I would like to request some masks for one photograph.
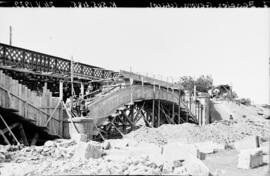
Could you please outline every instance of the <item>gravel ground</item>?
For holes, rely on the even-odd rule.
[[[90,142],[80,146],[80,142],[73,140],[66,140],[62,139],[53,141],[47,141],[44,146],[32,146],[28,147],[16,146],[0,146],[0,176],[22,175],[24,176],[39,175],[70,174],[86,174],[90,175],[101,174],[127,175],[134,174],[152,175],[169,174],[183,174],[200,173],[203,175],[207,175],[209,171],[215,176],[230,175],[263,175],[269,166],[263,166],[256,169],[242,170],[236,168],[237,158],[237,154],[235,150],[220,150],[216,153],[212,154],[207,154],[206,159],[202,162],[195,157],[185,156],[189,147],[198,142],[210,142],[230,146],[235,142],[240,140],[248,136],[259,136],[262,141],[267,141],[270,130],[268,121],[263,118],[260,118],[254,114],[250,117],[248,116],[231,120],[223,120],[201,127],[187,123],[179,125],[163,125],[158,128],[149,128],[144,126],[126,135],[121,139],[109,140],[103,143]],[[84,158],[90,150],[100,152],[99,158]],[[78,158],[76,151],[86,152]],[[242,110],[248,107],[241,107]],[[166,147],[171,145],[171,148]]]

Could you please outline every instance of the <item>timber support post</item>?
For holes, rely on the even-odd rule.
[[[16,142],[16,143],[20,145],[20,143],[14,134],[11,130],[11,129],[5,121],[3,117],[2,116],[1,114],[0,117],[7,129],[10,133]]]
[[[179,99],[178,112],[178,124],[180,124],[180,122],[181,116],[180,118],[181,110],[181,88],[179,88]]]
[[[131,124],[132,122],[131,126],[132,132],[135,128],[135,124],[134,113],[134,105],[130,105],[130,110]],[[128,118],[127,117],[127,119],[128,119]]]
[[[63,82],[61,79],[59,82],[59,97],[62,101],[63,99]]]
[[[155,127],[155,84],[154,82],[153,89],[153,97],[152,110],[152,126]]]
[[[20,125],[18,126],[20,131],[21,136],[23,140],[23,142],[25,146],[29,146],[29,145],[25,132],[22,124],[18,124]]]
[[[84,97],[84,85],[82,81],[80,84],[81,88],[80,86],[80,91],[83,97]]]
[[[7,138],[6,137],[3,131],[1,129],[0,131],[0,135],[5,139],[3,140],[7,143],[5,144],[11,145]]]
[[[157,127],[161,126],[160,125],[160,84],[159,87],[159,93],[158,106],[158,118],[157,121],[158,119],[157,123]]]

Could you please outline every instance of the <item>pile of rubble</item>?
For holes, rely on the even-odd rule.
[[[141,174],[145,175],[176,174],[190,174],[203,172],[205,176],[208,176],[209,171],[205,165],[200,160],[196,158],[196,154],[190,155],[186,155],[190,149],[189,146],[184,147],[177,153],[174,152],[182,146],[177,145],[171,145],[165,144],[166,147],[151,143],[142,142],[136,143],[136,147],[133,146],[134,142],[125,138],[122,142],[111,140],[111,142],[98,143],[93,141],[85,142],[81,141],[65,140],[47,141],[44,146],[36,146],[17,148],[11,151],[11,148],[5,152],[12,155],[10,163],[15,163],[18,165],[10,165],[2,170],[1,173],[5,175],[42,175],[65,174],[87,174],[94,175],[99,174],[106,175],[110,174],[115,175],[126,175]]]
[[[270,127],[269,122],[265,120],[257,121],[259,120],[243,119],[241,120],[224,120],[220,121],[204,126],[200,127],[193,124],[186,123],[181,125],[163,125],[157,129],[144,127],[132,133],[127,136],[128,138],[133,139],[139,142],[143,141],[149,143],[153,143],[163,145],[170,141],[180,141],[186,143],[202,142],[207,141],[212,141],[216,143],[225,144],[230,144],[240,140],[247,136],[258,136],[263,139],[267,139],[270,132]]]
[[[100,143],[92,141],[86,142],[80,138],[76,140],[69,140],[59,139],[52,141],[48,141],[42,146],[31,146],[27,147],[21,146],[0,146],[0,163],[15,163],[19,165],[10,165],[5,168],[1,168],[1,173],[5,175],[42,175],[65,174],[86,174],[94,175],[99,174],[106,175],[110,174],[115,175],[141,175],[161,175],[165,174],[176,175],[197,175],[208,176],[210,172],[201,160],[205,158],[202,154],[214,153],[225,148],[226,144],[231,143],[237,144],[235,148],[242,150],[241,146],[247,146],[246,143],[242,144],[235,143],[248,136],[258,136],[262,138],[266,138],[270,131],[268,121],[257,121],[246,118],[239,120],[224,120],[200,127],[193,124],[169,125],[163,125],[158,128],[153,128],[143,127],[124,136],[124,139],[113,139]],[[249,158],[248,152],[240,153],[239,158],[239,167],[246,168],[251,161],[256,165],[260,165],[262,160],[262,155],[255,153],[254,156],[256,162],[253,162],[253,158]],[[253,141],[252,146],[256,146],[256,142]]]
[[[0,145],[0,162],[9,162],[11,161],[17,163],[21,163],[27,161],[27,162],[36,163],[40,163],[40,162],[48,159],[48,158],[56,160],[63,159],[71,158],[73,156],[75,144],[77,143],[73,140],[65,140],[57,139],[59,140],[52,141],[48,141],[42,146],[24,146],[20,145],[16,146],[12,146],[8,145],[4,146]]]
[[[164,148],[152,143],[152,144],[141,142],[135,147],[131,145],[125,145],[129,140],[125,139],[123,143],[118,142],[111,146],[111,148],[104,148],[105,144],[98,144],[91,142],[86,143],[82,142],[78,144],[75,150],[74,156],[70,159],[52,162],[46,166],[43,170],[36,174],[43,174],[47,175],[60,174],[87,174],[94,175],[98,174],[105,175],[150,175],[173,174],[181,175],[196,174],[200,173],[203,176],[208,176],[210,171],[196,156],[196,153],[191,155],[187,154],[190,149],[190,146],[186,146],[182,148],[184,150],[178,150],[179,152],[175,152],[180,146],[178,144],[168,145]],[[90,155],[94,153],[97,155]],[[131,140],[130,143],[134,143]]]
[[[158,145],[163,145],[167,143],[167,139],[161,132],[160,128],[149,128],[145,126],[142,126],[142,127],[135,131],[131,132],[131,133],[126,135],[126,138],[132,139],[138,143],[144,142],[157,144]]]

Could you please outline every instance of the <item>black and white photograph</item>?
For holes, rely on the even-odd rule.
[[[269,162],[270,158],[270,90],[270,8],[190,8],[191,4],[184,4],[185,8],[174,8],[177,4],[165,4],[151,3],[148,8],[117,8],[117,3],[112,2],[106,3],[88,2],[97,8],[76,8],[87,6],[87,1],[81,2],[73,2],[72,8],[47,8],[54,5],[51,0],[40,8],[15,8],[27,6],[23,1],[18,1],[11,7],[0,7],[0,176],[91,175],[178,175],[201,176],[265,176],[270,174]],[[37,1],[27,5],[34,6]],[[246,5],[251,6],[253,1]]]

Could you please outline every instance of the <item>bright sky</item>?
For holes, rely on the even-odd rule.
[[[29,9],[1,8],[0,13],[0,42],[9,44],[9,25],[13,26],[13,45],[61,57],[68,58],[73,57],[77,61],[117,71],[121,69],[130,70],[144,74],[153,75],[158,78],[166,79],[171,76],[176,80],[181,76],[188,75],[197,77],[203,74],[211,74],[214,79],[214,84],[231,84],[240,97],[249,97],[256,103],[269,103],[269,81],[268,60],[270,56],[270,9],[263,8],[251,9],[133,9],[70,9],[66,8],[60,9]]]

